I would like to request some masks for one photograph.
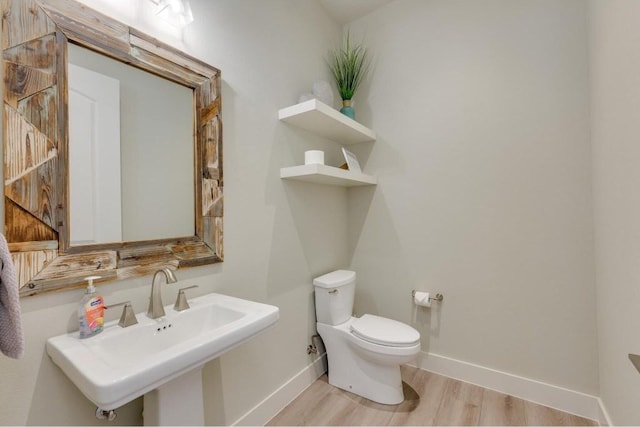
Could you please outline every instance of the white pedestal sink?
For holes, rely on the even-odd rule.
[[[165,306],[166,316],[158,319],[149,319],[143,312],[137,315],[139,323],[125,328],[119,327],[116,321],[107,323],[103,332],[92,338],[80,339],[78,332],[71,333],[51,338],[47,342],[47,352],[51,358],[83,393],[90,400],[103,410],[115,409],[143,395],[145,425],[204,425],[201,369],[204,364],[236,346],[248,340],[276,323],[279,317],[279,309],[273,306],[213,293],[189,300],[191,308],[180,312],[174,311],[172,306]]]

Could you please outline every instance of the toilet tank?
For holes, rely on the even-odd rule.
[[[314,279],[313,283],[315,287],[315,302],[317,322],[330,325],[337,325],[346,322],[352,316],[354,298],[356,273],[352,271],[344,270],[337,270]]]

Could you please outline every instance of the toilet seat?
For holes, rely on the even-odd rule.
[[[361,339],[378,345],[394,347],[410,347],[414,346],[420,342],[420,335],[418,331],[411,327],[401,322],[386,318],[369,314],[365,314],[353,322],[350,327],[350,330],[353,335]]]

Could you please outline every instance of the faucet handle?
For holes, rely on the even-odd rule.
[[[190,308],[190,307],[187,301],[184,291],[188,289],[196,288],[199,286],[197,285],[193,285],[183,288],[179,289],[179,290],[176,301],[174,306],[174,310],[178,311],[182,311],[187,309]]]
[[[109,306],[105,306],[105,310],[106,309],[112,308],[120,306],[124,306],[118,325],[124,328],[138,323],[137,319],[133,311],[132,306],[130,301],[126,301],[114,304],[110,304]]]

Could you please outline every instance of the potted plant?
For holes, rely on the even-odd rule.
[[[355,120],[355,112],[351,105],[351,101],[355,93],[369,69],[369,65],[366,48],[361,44],[351,44],[350,35],[348,32],[344,41],[344,45],[339,49],[330,50],[329,65],[343,102],[343,108],[339,111]]]

